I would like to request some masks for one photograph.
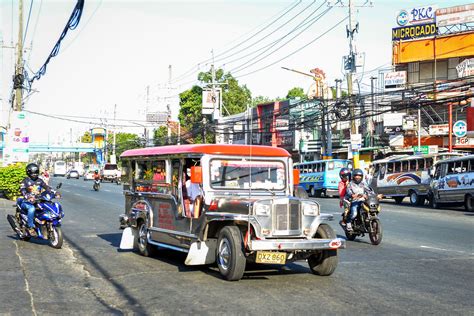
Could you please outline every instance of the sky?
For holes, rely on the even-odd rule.
[[[311,78],[281,69],[286,67],[306,72],[316,67],[325,71],[328,85],[334,85],[335,79],[344,79],[342,59],[349,51],[346,30],[348,7],[335,6],[299,35],[291,40],[301,29],[287,36],[273,46],[265,47],[286,35],[307,17],[312,18],[329,8],[323,0],[281,1],[276,0],[166,1],[85,0],[84,10],[79,26],[74,30],[70,30],[62,42],[59,54],[50,61],[46,74],[32,85],[33,92],[26,101],[25,110],[87,122],[94,121],[89,117],[102,118],[103,123],[113,124],[114,106],[116,113],[118,131],[142,132],[146,111],[165,111],[168,103],[175,118],[179,110],[177,95],[193,85],[199,71],[209,71],[213,51],[215,65],[229,71],[251,90],[252,96],[283,97],[292,87],[302,87],[306,91],[312,83]],[[387,0],[373,0],[373,7],[358,7],[355,16],[359,24],[359,31],[356,35],[356,51],[365,53],[364,66],[358,69],[357,78],[362,81],[361,90],[367,91],[370,86],[370,76],[377,75],[378,70],[391,65],[391,28],[396,26],[396,15],[399,10],[435,4],[440,8],[471,3],[467,1],[447,0],[432,1]],[[33,4],[25,40],[25,60],[31,76],[41,67],[58,39],[76,3],[72,0],[24,0],[24,23],[27,24],[30,3]],[[0,33],[3,47],[0,52],[1,71],[0,86],[1,125],[5,125],[8,114],[15,53],[10,47],[16,45],[18,33],[18,0],[0,0]],[[30,142],[49,142],[74,139],[96,125],[53,119],[30,114]],[[172,84],[168,85],[169,65],[172,65]],[[366,0],[355,0],[357,5],[363,5]],[[128,118],[138,120],[137,124],[128,122]],[[291,57],[279,60],[293,53]]]

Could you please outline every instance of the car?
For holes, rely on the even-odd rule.
[[[115,182],[119,183],[121,175],[121,173],[119,169],[118,168],[117,164],[106,163],[100,173],[101,173],[101,177],[103,181],[106,181]]]
[[[79,179],[80,176],[78,171],[76,170],[70,170],[67,174],[66,176],[68,180],[69,179],[72,178]]]
[[[89,170],[85,172],[84,175],[84,181],[91,180],[95,179],[94,178],[94,170]]]

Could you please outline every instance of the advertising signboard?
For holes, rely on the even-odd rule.
[[[4,165],[16,162],[28,162],[29,150],[29,143],[28,122],[27,117],[25,113],[20,111],[15,111],[12,113],[10,129],[7,134],[5,145],[4,154]]]
[[[215,110],[219,109],[220,95],[220,89],[215,89],[214,91],[210,89],[208,90],[203,90],[202,93],[202,114],[206,115],[210,115],[214,113]]]
[[[352,149],[359,149],[361,148],[362,140],[362,135],[360,134],[351,134],[351,145]]]
[[[407,72],[405,71],[397,71],[395,72],[389,72],[384,74],[384,85],[385,89],[390,89],[397,88],[406,84],[407,80]]]
[[[462,5],[453,7],[445,8],[440,9],[436,10],[436,22],[439,27],[451,25],[461,24],[474,22],[474,4],[470,4],[466,5]]]
[[[394,28],[392,28],[392,41],[399,41],[408,40],[432,36],[437,35],[438,29],[435,22],[431,22],[431,23],[412,25]]]
[[[437,9],[437,5],[428,5],[426,6],[400,10],[397,14],[396,19],[397,25],[402,27],[407,26],[419,24],[429,23],[435,21],[435,14]]]
[[[461,78],[474,75],[474,58],[470,58],[463,61],[456,66],[457,74],[458,72],[458,77]]]
[[[465,121],[461,120],[458,121],[453,124],[453,134],[457,137],[461,138],[466,136],[467,132],[467,124]]]
[[[412,146],[412,148],[415,153],[422,154],[433,154],[438,153],[438,146],[436,145],[424,145],[419,147],[417,146]]]
[[[448,135],[449,131],[449,124],[438,124],[434,125],[429,125],[429,133],[431,136],[435,136]]]

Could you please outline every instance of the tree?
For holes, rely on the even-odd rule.
[[[124,151],[131,149],[143,147],[143,142],[141,138],[136,134],[130,133],[116,133],[116,154],[118,158]],[[110,142],[114,139],[110,137],[109,140]]]
[[[289,99],[297,99],[295,98],[305,99],[307,98],[306,94],[304,92],[303,88],[298,87],[294,87],[288,91],[286,98]]]
[[[154,131],[154,144],[157,146],[162,146],[167,145],[169,141],[168,138],[168,131],[166,126],[160,126],[159,128]]]

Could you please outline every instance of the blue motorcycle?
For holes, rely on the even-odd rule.
[[[34,221],[35,225],[35,230],[37,234],[37,238],[48,240],[51,247],[58,249],[62,248],[63,240],[63,236],[61,228],[61,220],[64,216],[64,212],[61,206],[58,202],[53,202],[53,198],[59,198],[59,192],[56,191],[62,186],[61,182],[54,191],[49,192],[45,191],[35,197],[35,201],[34,204],[36,209]],[[28,241],[32,237],[27,230],[27,212],[20,208],[23,199],[19,198],[16,204],[16,211],[15,216],[8,214],[7,218],[11,226],[21,240]]]

